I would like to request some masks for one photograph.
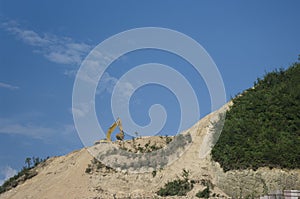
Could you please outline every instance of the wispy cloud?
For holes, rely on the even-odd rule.
[[[100,95],[101,94],[105,92],[109,93],[111,94],[114,90],[116,88],[118,89],[114,91],[116,92],[116,94],[119,100],[121,101],[124,99],[129,98],[132,94],[134,90],[134,85],[129,81],[122,81],[120,84],[119,79],[118,79],[112,76],[108,73],[106,71],[100,80],[97,90],[96,94]],[[118,87],[114,87],[117,85],[118,82]]]
[[[99,85],[98,86],[96,92],[97,95],[102,94],[106,92],[111,94],[113,91],[114,87],[118,81],[119,80],[115,77],[111,76],[108,72],[104,72],[98,84],[97,82],[93,80],[97,78],[90,78],[86,75],[82,75],[80,78],[88,82],[94,83]],[[66,70],[63,74],[69,77],[75,77],[77,72],[77,70]],[[126,88],[125,90],[127,90]]]
[[[105,72],[101,78],[97,88],[96,94],[100,94],[104,92],[112,93],[113,89],[114,89],[114,87],[118,81],[118,79],[112,76],[107,72]]]
[[[65,70],[63,74],[71,78],[75,77],[77,72],[77,70]]]
[[[124,82],[123,84],[120,84],[120,88],[119,91],[121,96],[126,97],[130,97],[132,94],[134,90],[134,87],[132,83],[128,82]]]
[[[14,119],[0,118],[0,134],[5,134],[20,135],[29,137],[35,139],[45,140],[46,141],[53,136],[68,135],[66,134],[74,133],[75,131],[74,125],[70,124],[63,125],[56,127],[49,127],[37,124],[35,124],[31,122],[21,122],[17,120]]]
[[[8,123],[10,124],[1,124],[0,129],[0,134],[11,134],[28,136],[37,139],[42,139],[46,137],[49,137],[49,135],[53,134],[57,131],[55,129],[44,127],[38,125],[30,124],[12,123]]]
[[[76,106],[70,109],[70,112],[75,114],[79,117],[84,117],[90,112],[94,109],[91,108],[94,106],[94,102],[92,101],[85,103],[84,102],[79,104],[76,104]]]
[[[21,28],[19,24],[15,21],[10,21],[2,23],[2,27],[6,30],[25,43],[29,45],[38,48],[33,51],[40,53],[47,59],[52,62],[63,64],[74,64],[79,65],[86,54],[91,50],[92,46],[88,44],[80,42],[76,42],[72,39],[68,37],[60,37],[52,34],[46,33],[41,34],[33,30]]]
[[[15,90],[20,89],[18,88],[20,87],[9,84],[1,82],[0,83],[0,88],[3,88],[11,90]]]
[[[105,72],[102,76],[99,82],[98,86],[96,90],[96,95],[100,96],[100,97],[105,95],[106,94],[112,95],[113,91],[114,91],[115,87],[119,80],[115,77],[111,76],[108,72]],[[95,106],[94,102],[92,101],[88,101],[90,102],[83,102],[79,104],[76,104],[75,107],[69,108],[69,112],[78,116],[79,117],[85,117],[89,112],[93,111],[93,106]],[[117,98],[120,103],[124,102],[124,101],[130,97],[133,92],[134,88],[134,86],[129,82],[123,82],[123,83],[119,85],[117,92]],[[73,73],[70,74],[73,75]]]
[[[111,94],[119,80],[116,78],[112,76],[107,72],[105,72],[101,78],[98,86],[96,94],[98,94],[98,95],[103,93],[106,92]],[[119,85],[118,93],[120,97],[130,97],[131,94],[134,89],[134,86],[129,82],[123,82],[123,83]]]
[[[7,180],[17,174],[17,171],[11,167],[10,166],[6,166],[6,167],[0,169],[0,176],[4,176],[0,179],[0,186]]]

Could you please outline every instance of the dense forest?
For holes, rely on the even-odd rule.
[[[253,87],[245,91],[233,99],[233,105],[227,113],[225,122],[221,136],[212,151],[212,156],[214,160],[220,163],[224,171],[249,168],[256,169],[263,166],[289,169],[300,168],[300,62],[292,64],[287,70],[281,69],[268,73],[261,79],[258,78]]]

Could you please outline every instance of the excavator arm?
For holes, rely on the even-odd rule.
[[[118,118],[115,122],[111,125],[106,134],[106,139],[107,141],[111,141],[111,135],[113,131],[114,131],[117,126],[119,127],[120,133],[116,136],[118,140],[123,140],[124,138],[124,134],[122,124],[121,119]]]
[[[112,133],[115,129],[117,127],[117,123],[116,122],[112,124],[108,130],[106,134],[106,139],[107,141],[111,141],[111,135]]]

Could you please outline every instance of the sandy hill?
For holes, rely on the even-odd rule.
[[[254,197],[277,190],[288,189],[300,189],[300,170],[287,170],[260,168],[256,171],[250,170],[239,170],[224,172],[218,163],[211,160],[210,152],[211,148],[218,137],[218,125],[222,120],[222,115],[228,109],[229,103],[219,110],[210,114],[198,122],[192,127],[182,134],[191,136],[191,140],[187,146],[180,149],[164,163],[164,167],[159,169],[143,167],[137,174],[133,168],[135,163],[130,164],[130,158],[126,159],[124,155],[116,154],[104,158],[107,163],[112,164],[114,157],[119,166],[112,168],[106,166],[94,160],[93,154],[99,153],[99,157],[105,152],[113,151],[108,144],[100,144],[79,150],[64,156],[50,158],[43,164],[36,167],[37,175],[14,188],[0,195],[0,199],[54,199],[58,198],[77,199],[120,198],[161,198],[155,194],[166,183],[179,177],[184,169],[190,172],[189,179],[194,182],[194,187],[184,198],[195,198],[196,193],[205,188],[203,182],[210,182],[212,189],[212,193],[215,198],[226,198],[231,197],[236,198],[249,196]],[[148,137],[136,139],[135,148],[129,141],[122,146],[129,152],[141,155],[146,149],[141,146],[156,146],[148,149],[149,151],[165,147],[167,139],[159,137]],[[128,162],[126,167],[117,161]],[[118,147],[119,143],[115,143],[113,147]]]

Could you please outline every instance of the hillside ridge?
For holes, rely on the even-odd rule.
[[[159,198],[156,193],[164,184],[177,178],[183,169],[188,170],[190,174],[189,178],[195,182],[193,189],[187,195],[182,198],[196,198],[196,193],[206,187],[200,183],[204,181],[209,182],[213,185],[212,191],[216,196],[223,197],[258,196],[273,190],[292,189],[300,189],[300,170],[285,170],[264,168],[260,168],[255,171],[251,170],[236,170],[224,172],[219,163],[212,161],[209,152],[213,143],[216,121],[220,120],[222,114],[229,108],[230,102],[219,110],[206,116],[189,129],[182,133],[190,133],[192,137],[192,144],[178,159],[160,170],[157,170],[155,177],[152,172],[138,173],[133,173],[122,171],[116,171],[102,166],[93,172],[87,174],[86,170],[93,161],[93,157],[87,150],[91,148],[85,148],[71,153],[65,156],[55,157],[47,160],[45,166],[38,168],[38,174],[24,183],[11,190],[0,195],[0,199],[42,198],[67,198],[74,199],[121,198]],[[204,156],[202,150],[208,155]],[[174,198],[181,198],[178,196]]]

